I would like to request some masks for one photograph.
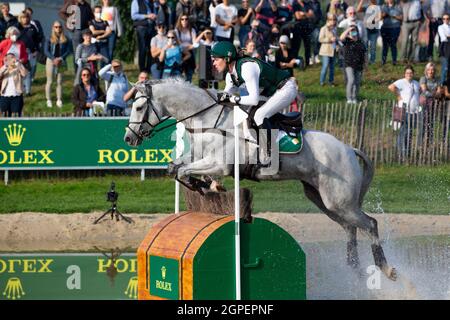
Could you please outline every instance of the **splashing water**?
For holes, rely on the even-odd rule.
[[[374,264],[369,241],[359,241],[360,265],[360,270],[356,272],[346,265],[346,245],[345,241],[335,242],[304,243],[302,246],[307,256],[308,299],[426,299],[450,299],[448,291],[450,287],[449,258],[450,238],[446,236],[439,236],[435,237],[417,237],[392,240],[384,244],[385,253],[389,263],[397,269],[399,277],[395,282],[387,279],[384,274],[371,271],[370,267]]]

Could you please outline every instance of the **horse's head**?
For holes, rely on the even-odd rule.
[[[137,84],[135,87],[137,91],[134,103],[133,103],[129,121],[124,138],[124,141],[131,146],[137,146],[141,144],[144,139],[150,135],[155,126],[156,126],[161,122],[161,118],[152,101],[153,97],[151,83],[148,81]]]

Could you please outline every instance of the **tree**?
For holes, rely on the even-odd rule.
[[[133,62],[137,45],[137,40],[135,30],[133,26],[133,22],[131,18],[131,6],[132,0],[114,0],[113,5],[117,7],[120,15],[123,26],[123,32],[122,36],[118,40],[115,51],[115,55],[121,60],[127,62]]]

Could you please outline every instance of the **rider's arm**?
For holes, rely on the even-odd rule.
[[[225,81],[225,85],[224,92],[226,92],[230,94],[234,94],[238,92],[239,90],[239,88],[235,86],[233,82],[230,74],[228,72],[226,75]]]
[[[247,62],[242,64],[241,75],[245,83],[248,94],[240,97],[239,103],[245,105],[257,105],[259,101],[259,85],[260,69],[257,63],[253,62]]]

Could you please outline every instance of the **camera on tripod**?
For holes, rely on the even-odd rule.
[[[110,202],[117,202],[119,194],[115,191],[115,183],[113,182],[112,181],[109,192],[107,194],[107,201]]]

